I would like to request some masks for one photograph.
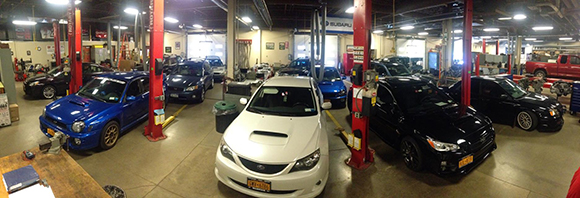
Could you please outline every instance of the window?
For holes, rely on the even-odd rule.
[[[389,75],[385,66],[375,63],[371,63],[371,67],[380,75],[378,76],[389,76]]]
[[[570,64],[576,65],[580,65],[580,58],[575,56],[572,56],[570,62]]]
[[[562,64],[566,64],[568,59],[568,56],[561,56],[560,64],[561,63]]]
[[[91,66],[91,71],[94,72],[102,72],[103,71],[101,67],[93,66]]]
[[[129,86],[127,90],[126,96],[136,96],[140,95],[139,80],[136,80],[132,82]]]
[[[141,93],[143,94],[149,92],[150,87],[149,82],[149,78],[143,78],[139,81],[141,81],[142,89]]]
[[[377,95],[377,102],[380,104],[389,104],[394,102],[394,101],[389,90],[383,86],[379,86],[378,92]]]
[[[254,96],[246,110],[254,113],[274,115],[287,116],[311,116],[317,114],[317,107],[315,103],[313,90],[309,88],[283,87],[261,87]]]
[[[500,98],[501,95],[505,93],[501,87],[494,82],[493,82],[486,81],[482,83],[481,92],[482,90],[481,95],[493,98]]]

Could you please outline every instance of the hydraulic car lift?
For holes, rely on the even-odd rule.
[[[473,4],[473,0],[465,0],[464,3],[465,8],[464,11],[464,19],[463,42],[463,54],[464,66],[463,64],[461,79],[462,77],[461,92],[461,113],[465,114],[467,107],[470,106],[471,92],[471,86],[472,56],[471,50],[472,48],[472,24]],[[483,40],[483,49],[485,49],[485,40]],[[479,70],[479,68],[476,69]]]
[[[71,80],[69,86],[70,94],[75,93],[79,90],[82,85],[82,68],[81,51],[82,45],[81,41],[82,37],[81,20],[81,11],[75,6],[74,1],[70,1],[70,5],[68,9],[68,21],[69,53],[69,61],[71,72]]]
[[[56,66],[60,66],[61,65],[60,48],[60,32],[59,23],[58,21],[54,21],[53,24],[54,43],[55,44],[54,47],[55,56],[54,57],[56,62]]]
[[[165,100],[163,93],[162,64],[164,41],[163,42],[164,26],[164,0],[150,0],[150,34],[151,32],[150,41],[150,63],[149,72],[150,78],[149,103],[148,124],[145,128],[144,135],[151,141],[156,141],[167,138],[162,132],[162,126],[164,122],[163,100]]]

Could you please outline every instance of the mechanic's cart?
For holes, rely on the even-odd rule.
[[[570,106],[569,110],[572,115],[576,113],[576,112],[580,112],[580,81],[574,81],[572,87],[573,85],[573,90],[572,90]]]

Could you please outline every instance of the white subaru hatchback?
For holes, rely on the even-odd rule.
[[[329,165],[328,140],[326,129],[326,114],[321,111],[331,107],[330,103],[323,103],[322,95],[316,83],[312,78],[304,77],[284,77],[270,78],[258,89],[249,102],[243,98],[239,102],[247,106],[225,131],[216,155],[215,174],[220,181],[234,190],[256,197],[315,197],[321,193],[327,181]]]

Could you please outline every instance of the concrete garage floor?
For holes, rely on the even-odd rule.
[[[565,197],[573,174],[580,165],[580,125],[577,118],[566,114],[564,129],[555,133],[529,132],[503,125],[494,125],[496,129],[498,149],[483,163],[469,174],[442,178],[427,172],[416,173],[406,168],[400,155],[371,133],[370,146],[376,150],[375,163],[365,171],[354,170],[344,164],[344,160],[350,156],[350,152],[337,135],[332,121],[328,118],[331,163],[329,180],[321,197],[510,197]],[[203,104],[188,104],[173,123],[164,132],[168,138],[158,142],[150,142],[142,135],[145,122],[134,128],[121,137],[115,147],[107,151],[70,151],[71,156],[101,185],[114,184],[124,189],[130,198],[139,197],[247,197],[218,182],[214,175],[214,159],[221,135],[215,131],[215,122],[211,109],[217,98],[221,98],[221,86],[217,86],[208,92],[208,98]],[[23,98],[22,83],[17,83],[21,120],[8,127],[0,128],[0,157],[35,147],[37,143],[47,138],[39,131],[38,118],[43,108],[51,100],[32,100]],[[329,111],[346,130],[350,130],[347,108]],[[165,112],[170,116],[185,104],[170,104]]]

